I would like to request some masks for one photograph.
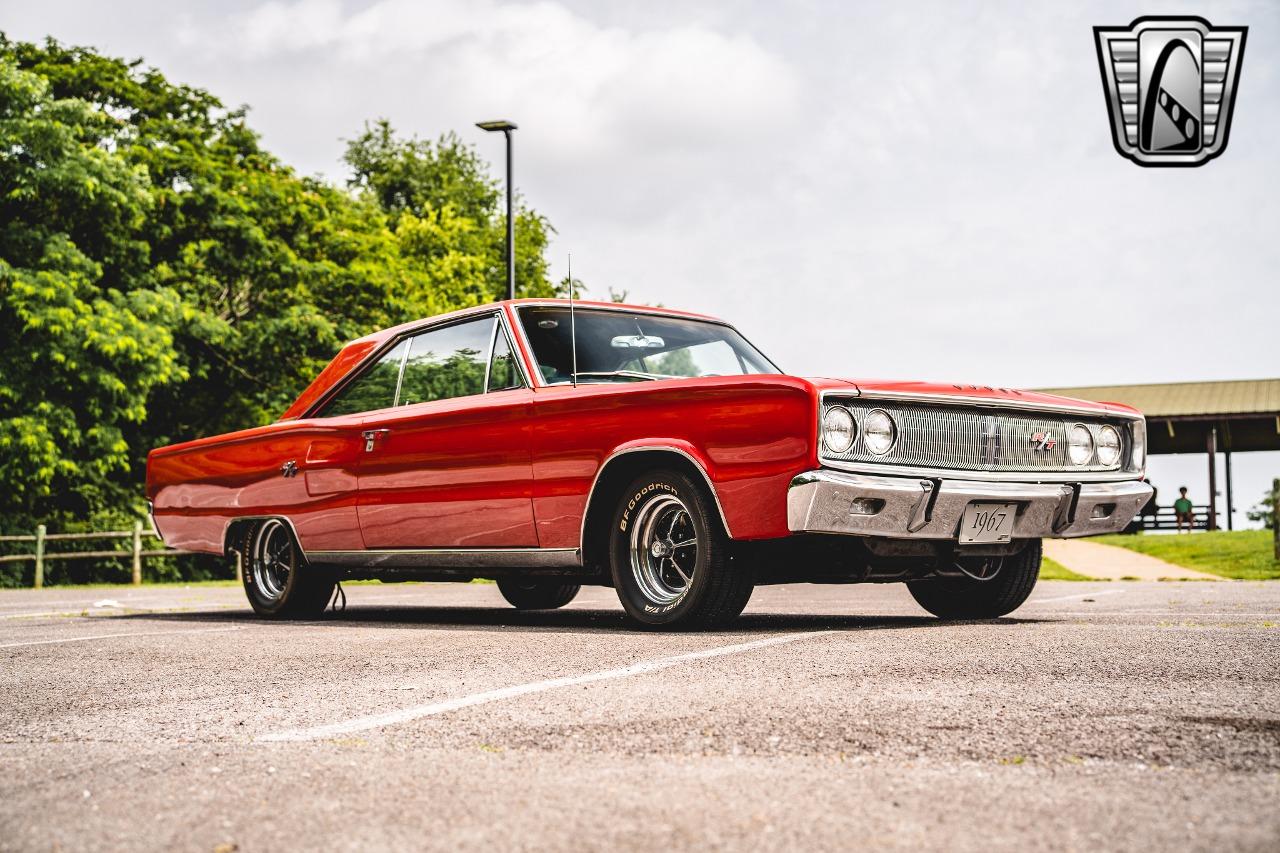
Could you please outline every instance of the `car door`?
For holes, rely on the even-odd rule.
[[[366,417],[362,425],[366,439],[358,470],[359,487],[358,512],[363,541],[367,549],[476,548],[530,547],[538,545],[532,506],[530,392],[517,364],[506,329],[496,313],[429,329],[408,339],[394,407]]]
[[[357,468],[363,451],[362,425],[367,414],[393,407],[401,368],[409,343],[401,340],[341,389],[314,417],[295,422],[293,428],[296,439],[288,456],[280,466],[282,475],[291,479],[305,496],[290,515],[305,549],[329,551],[359,550],[363,548],[357,508],[358,486]]]

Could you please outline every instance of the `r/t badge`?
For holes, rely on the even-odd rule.
[[[1199,166],[1220,155],[1226,148],[1248,27],[1214,27],[1199,17],[1140,17],[1128,27],[1094,27],[1097,52],[1116,150],[1123,156],[1142,166]]]

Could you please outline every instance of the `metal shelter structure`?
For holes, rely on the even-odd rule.
[[[1232,526],[1233,499],[1231,457],[1233,452],[1280,450],[1280,378],[1272,379],[1101,386],[1040,389],[1051,393],[1095,401],[1127,404],[1144,413],[1148,421],[1148,455],[1203,452],[1207,453],[1209,470],[1209,529],[1217,529],[1217,480],[1216,455],[1220,450],[1225,456],[1225,488],[1227,528]]]

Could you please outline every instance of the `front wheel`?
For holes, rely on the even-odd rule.
[[[753,580],[743,566],[735,564],[730,555],[730,542],[707,491],[684,473],[672,470],[658,470],[635,479],[623,493],[613,519],[610,541],[610,565],[615,588],[629,619],[638,626],[650,628],[709,628],[723,625],[741,614],[753,591]]]
[[[313,618],[322,614],[334,592],[336,581],[330,576],[305,565],[302,555],[289,527],[280,519],[269,519],[249,528],[240,544],[243,584],[251,606],[258,615],[270,618]]]
[[[938,578],[909,582],[907,586],[913,597],[926,610],[942,619],[989,619],[1007,615],[1023,604],[1033,590],[1038,577],[1042,554],[1042,541],[1038,539],[1031,541],[1017,554],[1000,558],[994,574],[984,575],[979,572],[965,578]]]
[[[497,580],[497,585],[504,598],[518,610],[555,609],[568,604],[574,599],[580,590],[580,585],[553,581],[509,578]]]

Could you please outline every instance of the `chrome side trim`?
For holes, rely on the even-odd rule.
[[[350,551],[313,551],[309,559],[318,564],[360,568],[453,568],[476,569],[501,568],[553,568],[580,567],[582,563],[579,550],[571,548],[550,549],[521,547],[517,548],[485,549],[433,548],[429,549],[393,549]]]
[[[679,454],[692,463],[702,476],[712,496],[726,532],[732,539],[732,533],[716,490],[707,472],[698,460],[685,451],[670,445],[649,446],[623,449],[610,454],[599,467],[587,495],[580,532],[580,549],[585,548],[587,512],[591,506],[595,491],[601,476],[610,463],[618,457],[634,452],[673,452]]]
[[[497,314],[500,323],[507,337],[507,342],[524,382],[524,387],[531,389],[535,387],[521,350],[516,344],[515,335],[516,333],[511,324],[506,310],[499,310]],[[492,360],[492,350],[489,358]]]
[[[392,406],[394,408],[399,406],[400,397],[402,389],[403,379],[409,353],[412,348],[411,342],[406,348],[402,355],[398,371],[397,379]],[[409,340],[401,337],[400,341]]]
[[[496,346],[496,339],[500,321],[495,314],[494,322],[491,326],[489,336],[489,344],[486,356],[482,386],[482,393],[488,393],[490,377],[490,370]],[[397,401],[399,397],[399,389],[397,392]]]

